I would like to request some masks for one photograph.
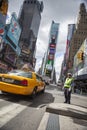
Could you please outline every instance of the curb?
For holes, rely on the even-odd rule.
[[[87,120],[87,109],[85,108],[84,108],[77,106],[69,104],[59,103],[53,103],[49,104],[46,108],[46,112],[47,112],[60,115],[67,116],[80,119]]]

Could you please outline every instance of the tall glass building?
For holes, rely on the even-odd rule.
[[[49,42],[47,53],[45,67],[44,71],[45,69],[45,75],[51,78],[52,79],[53,79],[54,69],[55,56],[57,43],[58,35],[59,27],[59,23],[55,23],[53,20],[52,22],[50,31]]]
[[[33,62],[35,57],[36,45],[37,37],[40,23],[41,17],[41,13],[43,10],[43,4],[42,0],[40,3],[38,0],[24,0],[24,2],[19,15],[19,22],[22,29],[21,37],[20,38],[20,42],[21,52],[22,58],[24,62],[29,62],[33,67]]]

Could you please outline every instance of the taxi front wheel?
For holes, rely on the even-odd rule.
[[[35,98],[35,97],[37,93],[37,87],[35,87],[32,93],[31,97],[32,99]]]
[[[43,89],[41,92],[44,93],[45,91],[45,85]]]
[[[7,92],[3,91],[0,92],[3,94],[9,94]]]

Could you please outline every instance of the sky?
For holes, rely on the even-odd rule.
[[[72,24],[76,23],[77,19],[77,17],[79,10],[80,3],[84,2],[87,6],[87,0],[40,0],[38,1],[43,1],[44,7],[43,11],[41,15],[41,21],[38,34],[36,46],[37,47],[36,52],[36,56],[37,60],[35,69],[37,72],[39,68],[40,68],[44,54],[46,51],[48,46],[49,36],[50,29],[52,21],[53,20],[55,22],[60,24],[59,29],[58,39],[57,43],[57,47],[55,57],[55,66],[57,79],[59,78],[60,70],[61,70],[61,66],[64,56],[66,45],[67,36],[68,24]],[[9,0],[9,3],[8,14],[11,14],[12,12],[16,12],[17,16],[19,13],[20,7],[22,4],[24,0]]]

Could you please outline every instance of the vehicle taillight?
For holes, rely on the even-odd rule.
[[[26,80],[22,80],[21,83],[21,85],[26,86],[28,85],[28,81]]]

